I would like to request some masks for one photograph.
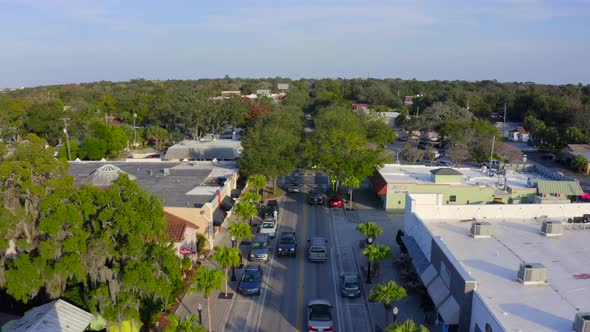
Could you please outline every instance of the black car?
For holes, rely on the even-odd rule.
[[[345,274],[340,277],[340,283],[341,295],[344,297],[359,297],[361,294],[360,279],[357,274]]]
[[[313,205],[315,204],[322,205],[324,201],[322,193],[318,191],[313,191],[308,195],[307,200],[308,204]]]
[[[427,149],[427,145],[426,145],[421,142],[417,144],[417,148],[422,150],[426,150]]]
[[[260,295],[261,290],[262,276],[262,267],[258,264],[248,264],[245,268],[241,276],[239,285],[238,286],[238,292],[244,295]]]
[[[277,256],[296,256],[297,246],[296,232],[281,232],[279,240],[277,247]]]
[[[268,200],[266,206],[266,208],[271,210],[272,211],[271,213],[275,211],[277,212],[277,215],[280,211],[279,210],[279,206],[277,200]]]

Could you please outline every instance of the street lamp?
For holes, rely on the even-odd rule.
[[[202,322],[202,311],[203,307],[201,303],[198,303],[197,310],[198,310],[199,324],[200,325],[202,326],[203,325]]]
[[[368,262],[367,279],[367,284],[371,284],[372,283],[371,278],[371,261],[369,258]],[[370,237],[367,240],[368,244],[371,245],[372,245],[373,239],[374,238]]]
[[[397,316],[399,312],[399,310],[397,306],[394,306],[392,310],[393,316],[393,322],[394,324],[397,320]]]
[[[235,266],[232,266],[232,273],[231,280],[232,282],[236,281],[235,270]],[[235,248],[235,241],[236,239],[234,235],[231,235],[232,248]],[[240,256],[240,264],[241,262],[241,254]]]

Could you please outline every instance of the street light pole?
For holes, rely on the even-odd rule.
[[[371,278],[371,261],[369,258],[368,262],[367,279],[367,284],[371,284],[372,283]],[[367,240],[367,241],[370,247],[372,245],[373,239],[374,238],[370,237]]]
[[[232,282],[236,281],[235,270],[235,266],[232,266],[232,273],[231,280]],[[235,241],[236,239],[234,235],[231,236],[232,248],[235,248]],[[240,258],[240,264],[241,262],[241,256]]]
[[[392,311],[393,315],[393,322],[394,324],[397,320],[397,316],[399,312],[399,310],[397,306],[394,306]]]
[[[201,303],[198,303],[197,309],[198,311],[199,325],[203,326],[202,321],[202,310],[203,308]]]
[[[136,149],[137,145],[136,138],[136,121],[137,115],[135,111],[134,112],[133,124],[134,132],[134,136],[133,149]]]

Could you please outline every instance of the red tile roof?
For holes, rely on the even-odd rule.
[[[187,226],[196,229],[200,228],[199,227],[182,218],[179,217],[168,212],[165,212],[164,211],[167,223],[166,228],[166,232],[170,239],[174,242],[180,242],[184,240],[184,234]]]

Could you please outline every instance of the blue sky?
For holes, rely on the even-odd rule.
[[[101,80],[120,81],[136,78],[155,79],[186,79],[230,77],[288,77],[292,78],[363,77],[416,79],[526,81],[555,84],[570,83],[590,83],[590,0],[365,0],[299,0],[295,1],[201,0],[136,1],[132,0],[0,0],[0,88],[97,81]]]

